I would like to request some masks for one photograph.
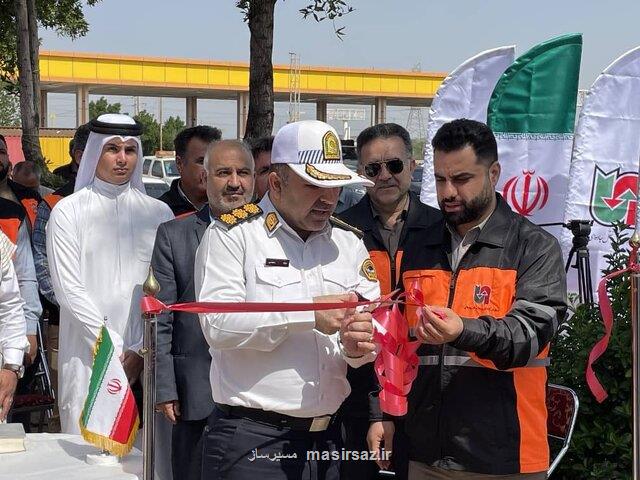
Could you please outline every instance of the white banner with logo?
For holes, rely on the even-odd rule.
[[[576,130],[570,174],[569,190],[564,217],[565,221],[585,219],[594,221],[589,246],[591,254],[592,282],[595,288],[605,265],[604,255],[610,251],[611,224],[621,221],[634,227],[637,210],[637,201],[636,197],[640,154],[640,46],[618,58],[595,80],[585,99]],[[565,254],[570,250],[573,236],[566,230],[562,237],[562,244]]]
[[[435,190],[435,180],[433,174],[433,154],[431,142],[437,131],[443,124],[458,118],[465,118],[483,122],[487,122],[487,108],[490,97],[500,76],[515,59],[515,46],[505,46],[485,51],[467,60],[448,75],[440,86],[431,105],[427,130],[422,184],[420,197],[422,202],[438,208]]]

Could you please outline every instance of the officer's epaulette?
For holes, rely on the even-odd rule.
[[[334,216],[330,216],[329,220],[332,225],[338,228],[353,232],[359,238],[363,238],[364,234],[361,230],[345,222]]]
[[[260,216],[264,212],[260,207],[253,203],[248,203],[235,209],[228,213],[223,214],[216,218],[218,221],[223,224],[229,229],[250,219]]]

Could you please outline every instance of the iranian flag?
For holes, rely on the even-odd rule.
[[[133,394],[121,363],[116,353],[107,328],[103,326],[94,348],[94,358],[88,393],[79,422],[82,435],[85,440],[101,449],[109,451],[113,455],[124,456],[131,450],[139,425],[138,413]]]
[[[494,89],[488,108],[488,125],[496,135],[502,172],[497,189],[513,209],[537,224],[563,221],[573,139],[582,44],[581,34],[572,34],[558,37],[537,45],[521,56],[506,70]],[[561,227],[547,229],[559,239]]]

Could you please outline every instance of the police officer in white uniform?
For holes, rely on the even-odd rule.
[[[375,359],[371,314],[353,309],[336,309],[316,312],[200,314],[200,322],[212,354],[211,377],[212,393],[216,406],[205,431],[202,479],[339,479],[340,434],[334,415],[351,390],[346,378],[347,364],[356,368]],[[196,255],[195,288],[198,301],[239,302],[338,302],[360,298],[376,299],[380,293],[375,270],[364,245],[351,226],[331,219],[342,185],[372,183],[348,169],[342,162],[340,142],[334,128],[320,121],[302,121],[286,125],[275,135],[268,193],[258,205],[248,204],[214,220],[203,238]]]

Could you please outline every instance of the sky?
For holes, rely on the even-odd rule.
[[[403,70],[410,70],[417,66],[424,71],[449,72],[468,58],[484,50],[505,45],[516,45],[518,56],[539,43],[555,36],[568,33],[583,33],[583,43],[580,88],[587,89],[604,68],[625,52],[639,45],[638,25],[640,2],[628,0],[597,1],[593,0],[538,0],[534,2],[515,0],[455,0],[434,2],[430,0],[347,0],[356,10],[336,22],[336,27],[344,26],[346,34],[342,40],[336,37],[332,23],[303,20],[297,10],[306,4],[306,0],[279,0],[276,4],[273,63],[289,64],[289,52],[299,53],[301,64]],[[74,41],[57,36],[55,32],[41,30],[42,49],[121,54],[191,58],[204,60],[249,61],[249,31],[233,0],[185,0],[178,2],[167,0],[103,0],[97,6],[84,9],[91,29],[86,36]],[[198,107],[198,121],[221,127],[226,138],[236,135],[235,101],[200,101]],[[73,95],[49,95],[49,123],[57,127],[73,127],[75,123],[75,103]],[[185,101],[177,99],[163,99],[163,114],[185,116]],[[407,107],[391,107],[386,118],[406,126],[409,112]],[[286,122],[288,105],[276,104],[276,128]],[[140,100],[142,107],[157,115],[159,99],[145,98]],[[367,108],[365,121],[350,124],[352,136],[368,125],[369,113]],[[301,105],[302,118],[315,118],[315,106]],[[123,110],[132,112],[132,97],[111,97],[123,104]],[[419,112],[425,122],[428,112],[424,108]],[[333,124],[343,133],[342,121]]]

